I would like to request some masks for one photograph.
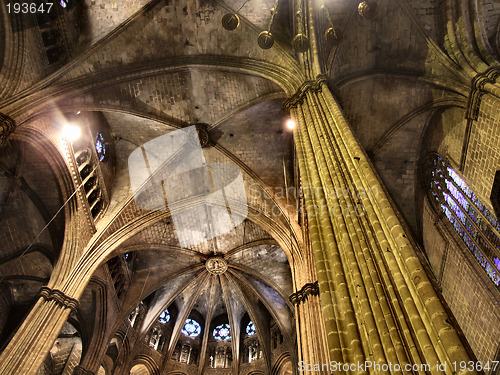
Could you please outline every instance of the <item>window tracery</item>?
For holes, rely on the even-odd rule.
[[[97,176],[97,166],[95,160],[93,160],[91,149],[89,147],[85,147],[79,150],[74,149],[74,155],[80,176],[87,201],[93,218],[96,219],[103,207],[104,195]]]
[[[165,324],[169,322],[170,320],[170,314],[168,310],[169,309],[165,309],[160,315],[158,319],[161,323]]]
[[[161,351],[163,348],[164,341],[163,334],[159,328],[155,327],[152,331],[150,336],[149,343],[149,344],[154,350]]]
[[[232,365],[232,352],[230,346],[226,345],[218,346],[212,348],[211,353],[209,357],[209,364],[211,368],[230,368]]]
[[[496,286],[500,288],[500,223],[496,218],[477,197],[458,174],[439,156],[434,154],[429,157],[426,169],[427,173],[427,184],[435,203],[442,211],[483,269]]]
[[[231,339],[231,330],[229,324],[224,323],[224,324],[219,325],[215,328],[213,332],[213,336],[216,340],[221,341],[225,341]]]
[[[61,7],[67,10],[71,9],[73,6],[74,0],[59,0],[59,3]]]
[[[255,339],[252,338],[247,341],[246,340],[244,345],[245,349],[245,353],[244,353],[246,361],[244,362],[250,363],[263,357],[262,348],[261,348],[259,340]]]
[[[187,319],[183,328],[181,331],[183,334],[189,337],[197,337],[201,332],[201,327],[199,323],[194,320],[190,318],[188,319]]]
[[[254,323],[251,321],[247,324],[246,331],[247,335],[251,336],[255,334],[256,332]]]
[[[123,297],[126,293],[131,282],[131,273],[129,269],[127,264],[122,255],[117,256],[112,258],[106,263],[111,277],[116,294],[119,299]]]
[[[106,142],[102,133],[98,132],[97,131],[95,142],[95,147],[98,158],[100,162],[104,162],[107,160],[108,154],[108,142]]]

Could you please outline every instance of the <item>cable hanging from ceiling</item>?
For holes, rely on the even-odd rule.
[[[302,53],[309,49],[309,41],[303,30],[304,30],[303,19],[303,0],[299,1],[299,9],[296,14],[297,16],[297,27],[298,31],[293,40],[292,45],[297,52]],[[270,9],[271,15],[267,30],[262,31],[258,36],[257,41],[260,48],[265,49],[269,49],[274,45],[275,39],[271,31],[278,13],[279,4],[279,0],[276,0],[274,6]],[[245,0],[235,13],[226,13],[222,18],[222,26],[227,30],[234,30],[240,25],[240,19],[238,14],[244,6],[250,0]]]
[[[292,41],[292,46],[296,52],[303,53],[310,49],[310,43],[305,31],[304,6],[304,0],[299,0],[297,11],[295,15],[297,32]],[[265,49],[269,49],[274,45],[275,39],[271,31],[274,22],[278,13],[279,0],[276,0],[274,7],[270,9],[271,16],[267,30],[262,31],[258,36],[257,41],[260,48]],[[342,31],[335,28],[331,15],[325,4],[321,4],[321,8],[325,13],[329,23],[330,27],[325,31],[324,36],[327,42],[332,46],[338,46],[343,39],[343,35]],[[232,31],[239,27],[240,21],[239,12],[250,0],[245,0],[239,8],[233,13],[227,13],[222,18],[222,26],[227,30]],[[377,3],[372,0],[366,0],[359,3],[357,9],[360,16],[369,19],[375,17],[378,9]]]
[[[325,13],[327,18],[330,25],[330,26],[325,32],[324,36],[326,40],[330,45],[335,46],[339,45],[343,39],[343,34],[341,30],[335,29],[333,21],[331,17],[330,13],[324,4],[323,5],[322,3],[321,8]]]
[[[294,37],[292,43],[293,47],[297,52],[302,53],[306,52],[310,48],[310,43],[305,31],[305,25],[303,0],[298,0],[298,8],[296,14],[297,29],[297,33]]]

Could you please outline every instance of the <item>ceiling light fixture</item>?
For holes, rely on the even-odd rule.
[[[302,0],[300,0],[299,9],[297,12],[297,28],[298,32],[293,39],[292,44],[295,51],[302,53],[306,52],[310,47],[310,42],[304,31],[305,30],[304,21],[302,15],[302,7],[303,9]],[[258,44],[261,49],[269,49],[274,45],[275,39],[271,31],[273,25],[278,12],[279,0],[276,0],[273,8],[271,8],[271,16],[267,30],[262,31],[259,35],[257,40]],[[227,30],[234,30],[240,25],[240,20],[238,13],[249,0],[245,0],[235,13],[226,13],[222,18],[222,26]],[[327,37],[331,39],[336,37],[336,35]],[[334,35],[336,31],[332,29]]]
[[[309,40],[306,35],[305,31],[305,27],[303,17],[303,4],[302,0],[299,3],[299,8],[296,13],[297,23],[297,33],[294,38],[292,43],[293,47],[297,52],[302,53],[306,52],[310,46]]]
[[[274,22],[275,17],[278,12],[279,0],[276,0],[274,7],[271,10],[271,17],[267,31],[263,31],[259,34],[258,39],[258,45],[263,49],[268,49],[272,47],[274,43],[274,38],[270,30]]]
[[[240,20],[238,14],[240,11],[249,0],[245,0],[243,3],[234,14],[232,13],[228,13],[223,16],[222,21],[222,25],[226,30],[230,30],[231,31],[235,29],[239,26],[240,22]]]
[[[334,27],[333,21],[329,12],[325,5],[321,5],[321,7],[326,14],[328,20],[331,26],[325,32],[325,38],[326,40],[330,45],[335,46],[339,45],[343,38],[343,34],[340,30],[336,30]]]
[[[358,8],[358,12],[361,16],[369,19],[373,18],[376,14],[378,9],[377,3],[373,1],[369,0],[367,0],[359,3]]]
[[[293,119],[289,119],[288,121],[287,119],[286,125],[288,128],[292,130],[295,129],[296,125],[295,121]]]

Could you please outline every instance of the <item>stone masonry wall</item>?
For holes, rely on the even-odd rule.
[[[500,347],[500,292],[488,278],[473,256],[465,246],[445,217],[437,215],[426,200],[424,204],[423,221],[423,235],[425,251],[432,270],[440,286],[445,299],[476,356],[483,363],[499,359],[494,357]],[[486,375],[491,372],[485,371]]]

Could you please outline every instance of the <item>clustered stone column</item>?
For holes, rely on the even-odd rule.
[[[17,333],[2,353],[0,360],[0,374],[17,374],[21,368],[23,374],[34,374],[43,362],[45,356],[49,351],[53,344],[52,337],[57,337],[68,317],[71,311],[75,311],[79,305],[77,300],[67,296],[60,291],[46,287],[42,287],[39,299],[22,324]]]
[[[298,126],[294,137],[306,204],[312,251],[315,258],[321,302],[327,334],[330,360],[344,364],[375,363],[381,366],[431,365],[431,373],[440,373],[436,366],[447,361],[449,370],[452,361],[468,361],[469,357],[458,335],[449,322],[445,311],[416,254],[366,157],[351,131],[337,103],[326,84],[326,78],[319,75],[316,81],[306,83],[286,102]],[[402,373],[393,369],[383,373]],[[353,373],[366,373],[363,368]]]
[[[323,368],[318,371],[310,371],[311,367],[307,367],[307,365],[318,364],[325,364],[329,362],[328,355],[328,351],[325,334],[325,328],[323,324],[321,309],[319,298],[319,292],[318,281],[305,284],[302,289],[291,295],[289,299],[294,304],[295,308],[298,341],[300,341],[298,348],[298,356],[299,366],[306,370],[300,373],[330,374],[329,369]]]

